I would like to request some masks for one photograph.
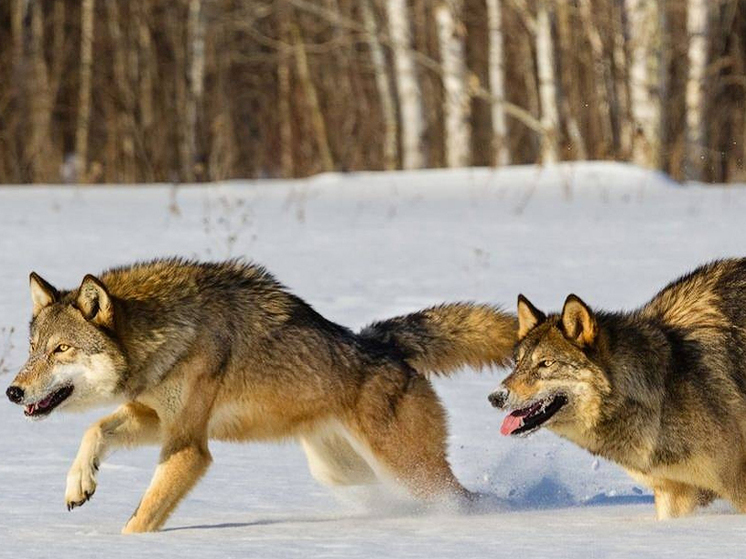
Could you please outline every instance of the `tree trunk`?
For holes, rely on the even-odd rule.
[[[620,159],[625,160],[630,159],[633,142],[633,135],[634,131],[630,109],[627,57],[625,46],[624,6],[619,2],[615,1],[612,6],[613,28],[613,52],[614,74],[614,95],[619,131],[619,152],[616,156]]]
[[[138,144],[143,154],[140,175],[146,182],[152,182],[156,176],[153,167],[153,155],[152,150],[153,140],[151,136],[154,118],[153,101],[153,62],[155,55],[152,51],[152,43],[149,25],[149,15],[147,4],[140,2],[131,2],[134,34],[137,39],[136,46],[139,74],[139,81],[137,86],[136,103],[139,109]]]
[[[384,169],[389,170],[398,168],[398,125],[396,117],[395,99],[390,84],[385,55],[378,36],[379,32],[373,7],[372,0],[361,0],[362,15],[367,33],[367,38],[374,70],[377,90],[380,101],[384,126],[383,149]]]
[[[30,5],[31,21],[30,61],[31,65],[31,86],[28,92],[30,117],[29,121],[31,128],[27,154],[30,165],[30,181],[35,182],[47,182],[52,179],[54,171],[52,168],[54,159],[50,135],[50,127],[52,104],[50,97],[48,73],[44,53],[44,21],[42,8],[40,0],[33,0]]]
[[[491,107],[494,161],[496,166],[502,166],[510,164],[510,151],[507,139],[507,124],[504,103],[506,97],[505,84],[505,72],[502,0],[487,0],[487,6],[489,37],[489,50],[488,67],[490,87],[490,92],[492,96]]]
[[[333,171],[334,166],[328,140],[326,126],[320,106],[316,89],[311,77],[302,36],[298,28],[293,26],[292,31],[295,54],[296,70],[302,87],[308,110],[320,157],[321,170],[325,172]]]
[[[87,182],[88,156],[88,139],[90,115],[92,68],[92,52],[94,32],[93,21],[93,14],[95,6],[95,0],[81,0],[81,36],[80,59],[80,79],[79,84],[78,107],[75,142],[76,160],[76,177],[79,182]]]
[[[406,0],[386,0],[386,9],[393,52],[402,136],[402,164],[404,169],[415,169],[423,167],[424,161],[422,146],[422,137],[424,130],[424,117],[411,46],[410,20]]]
[[[612,114],[608,91],[611,83],[611,70],[610,61],[606,55],[602,38],[593,16],[591,0],[580,0],[580,13],[587,38],[591,47],[589,54],[592,64],[593,80],[595,84],[595,94],[597,99],[595,116],[600,122],[601,141],[596,152],[603,158],[614,155],[614,133],[611,120]]]
[[[189,56],[188,71],[189,87],[186,114],[189,128],[187,141],[189,145],[190,159],[193,176],[198,179],[202,179],[205,175],[199,160],[199,151],[198,140],[200,135],[199,118],[202,112],[202,99],[204,88],[204,69],[205,65],[204,52],[204,22],[202,0],[189,0],[187,27],[187,39]]]
[[[660,86],[660,28],[658,6],[656,0],[625,0],[629,25],[630,49],[630,59],[629,72],[631,109],[634,131],[633,138],[632,159],[636,164],[650,168],[659,168],[661,164],[661,109]]]
[[[691,180],[701,180],[706,159],[704,118],[703,120],[705,97],[705,73],[707,61],[708,4],[708,0],[688,0],[687,13],[687,29],[689,37],[688,59],[689,64],[686,93],[687,154],[686,177]]]
[[[584,112],[586,107],[586,96],[581,93],[582,85],[578,77],[578,70],[579,66],[575,32],[572,25],[569,4],[570,0],[560,0],[557,4],[557,15],[558,45],[556,50],[560,61],[558,65],[562,70],[560,75],[561,101],[560,105],[561,117],[566,123],[569,138],[573,145],[573,154],[575,159],[584,160],[588,158],[586,143],[576,116],[579,106]]]
[[[131,183],[136,180],[134,145],[134,131],[135,125],[133,116],[134,110],[133,96],[127,70],[127,49],[120,25],[120,13],[118,3],[110,1],[106,3],[108,19],[109,34],[113,44],[113,70],[115,82],[116,97],[119,101],[115,110],[116,118],[109,124],[115,129],[110,131],[118,138],[119,151],[113,161],[109,161],[107,167],[111,167],[112,174],[116,177],[117,182]]]
[[[558,144],[558,133],[559,129],[554,59],[554,49],[552,41],[550,13],[551,5],[551,0],[539,0],[537,6],[536,37],[537,64],[539,83],[539,93],[541,104],[541,120],[544,131],[542,140],[541,157],[543,163],[553,163],[559,161]]]
[[[467,75],[461,17],[462,4],[460,0],[450,0],[437,5],[435,14],[437,23],[443,73],[444,99],[446,163],[448,167],[464,167],[469,165],[471,159],[470,146],[470,96],[467,90]]]
[[[276,7],[277,31],[280,42],[288,46],[279,48],[278,53],[277,76],[279,144],[280,154],[280,175],[284,178],[290,178],[294,175],[293,160],[293,141],[291,117],[291,110],[290,61],[292,52],[288,30],[288,6],[286,0],[278,0]]]

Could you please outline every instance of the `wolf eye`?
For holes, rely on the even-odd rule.
[[[70,346],[66,344],[60,344],[55,348],[54,353],[62,353],[68,351],[70,348]]]
[[[546,368],[547,368],[553,365],[556,362],[553,360],[543,360],[539,363],[539,367]]]

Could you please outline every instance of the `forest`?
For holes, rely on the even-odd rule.
[[[679,181],[746,182],[744,163],[746,144],[746,2],[740,0],[350,0],[6,0],[0,3],[0,183],[73,183],[190,182],[242,178],[305,177],[319,172],[508,165],[583,160],[617,160],[661,170]]]

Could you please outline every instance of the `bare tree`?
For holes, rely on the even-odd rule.
[[[579,0],[579,9],[586,36],[591,47],[590,51],[591,65],[596,86],[594,92],[597,99],[596,113],[600,121],[601,136],[603,139],[602,156],[612,153],[612,143],[614,134],[612,124],[612,108],[609,98],[609,91],[611,83],[611,59],[606,56],[602,37],[593,15],[591,0]]]
[[[396,169],[398,160],[398,123],[396,117],[395,99],[390,84],[385,55],[379,37],[379,32],[372,0],[362,0],[360,4],[364,23],[367,33],[367,40],[375,74],[376,83],[384,125],[383,147],[384,161],[384,170]]]
[[[689,37],[688,59],[689,63],[686,92],[687,156],[687,178],[701,180],[705,155],[704,135],[705,73],[707,62],[708,0],[688,0],[687,11],[687,29]]]
[[[562,92],[560,96],[560,111],[561,117],[566,124],[568,135],[573,145],[575,158],[583,160],[588,158],[586,143],[578,118],[575,112],[576,107],[582,103],[582,109],[577,112],[587,112],[587,96],[581,94],[582,84],[576,75],[579,64],[579,54],[576,45],[578,40],[571,16],[570,0],[560,0],[556,6],[557,13],[558,47],[556,51],[561,61],[559,65],[562,69],[560,76],[560,86]]]
[[[0,182],[57,181],[190,181],[252,176],[302,176],[324,170],[383,169],[596,158],[632,159],[639,164],[669,172],[675,177],[719,181],[743,179],[746,114],[742,108],[746,69],[746,12],[738,1],[586,0],[267,0],[180,0],[168,3],[80,0],[8,0],[0,5],[0,55]]]
[[[291,32],[294,48],[297,74],[303,90],[309,116],[319,152],[321,170],[327,172],[333,170],[333,161],[329,145],[325,121],[319,103],[317,91],[312,80],[303,39],[297,26],[292,26]]]
[[[491,96],[491,108],[493,138],[493,148],[495,156],[495,165],[500,166],[510,164],[510,153],[507,138],[507,124],[504,103],[506,98],[505,83],[505,66],[503,20],[503,0],[486,0],[488,18],[489,38],[489,50],[488,67]]]
[[[471,161],[470,138],[471,131],[470,122],[470,96],[468,90],[468,75],[465,58],[461,12],[463,5],[461,0],[446,0],[436,7],[436,16],[443,71],[442,77],[445,93],[443,110],[445,117],[445,134],[446,166],[451,167],[466,167]]]
[[[424,118],[420,93],[411,46],[410,20],[406,0],[386,0],[386,10],[393,51],[397,92],[399,103],[402,155],[402,166],[406,169],[412,169],[421,168],[424,164],[424,160],[422,148],[422,139],[424,127]]]
[[[152,129],[154,122],[153,95],[153,81],[155,58],[152,47],[152,41],[149,23],[147,4],[139,2],[131,2],[132,9],[133,35],[137,38],[132,47],[137,52],[139,84],[137,80],[133,89],[136,93],[136,104],[139,110],[139,124],[137,134],[137,140],[141,151],[148,154],[139,167],[141,179],[149,182],[155,179],[151,163]]]
[[[659,9],[657,0],[624,0],[629,24],[630,50],[629,76],[631,109],[634,129],[632,156],[634,163],[651,168],[658,168],[661,160],[661,109],[660,86],[660,38]]]
[[[633,127],[630,114],[628,64],[625,43],[624,6],[622,2],[614,1],[612,5],[613,60],[614,66],[614,94],[617,110],[619,142],[619,150],[618,157],[624,160],[629,159],[631,153],[633,141]]]
[[[127,69],[129,65],[127,60],[128,48],[122,33],[119,6],[119,2],[106,2],[108,25],[114,51],[113,66],[117,96],[119,102],[122,106],[122,110],[117,111],[117,117],[110,132],[118,139],[114,148],[118,153],[116,159],[119,163],[115,171],[117,181],[129,183],[136,180],[134,137],[135,124],[134,119],[134,96],[131,90],[131,81]]]
[[[554,46],[552,40],[550,13],[552,9],[552,4],[550,0],[538,0],[536,22],[536,50],[540,101],[541,99],[541,120],[544,131],[542,142],[541,156],[544,163],[553,163],[559,160],[558,142],[559,124],[557,101],[557,92],[555,76]]]
[[[288,15],[289,8],[285,0],[278,0],[276,7],[276,15],[279,39],[281,43],[288,46],[278,49],[277,77],[278,99],[279,138],[280,156],[280,168],[282,177],[289,178],[293,176],[293,148],[292,143],[293,139],[291,119],[291,110],[290,63],[292,51],[289,46]]]
[[[28,152],[32,181],[43,182],[50,180],[56,170],[50,169],[49,165],[52,160],[53,152],[50,137],[50,126],[52,106],[52,102],[50,98],[48,69],[44,55],[44,24],[41,0],[33,0],[30,4],[31,28],[30,54],[32,69],[32,86],[29,91],[31,120],[30,118],[31,131]]]
[[[92,69],[93,32],[94,34],[93,19],[95,0],[81,0],[81,31],[80,54],[80,73],[77,122],[75,140],[76,162],[76,170],[77,180],[85,183],[88,165],[88,141],[90,114]]]
[[[192,167],[201,176],[204,172],[201,168],[201,163],[198,162],[199,116],[202,112],[201,106],[204,89],[204,70],[205,66],[204,39],[205,30],[204,25],[203,5],[202,0],[189,0],[187,26],[187,39],[189,58],[189,67],[188,72],[189,88],[186,112],[189,129],[188,141]]]

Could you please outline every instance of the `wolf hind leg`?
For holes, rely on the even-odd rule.
[[[379,482],[377,476],[361,455],[355,450],[341,433],[332,431],[302,435],[300,440],[308,461],[310,472],[316,480],[325,485],[334,486],[367,485]]]
[[[453,473],[447,459],[447,430],[445,413],[429,381],[420,375],[406,376],[405,372],[391,370],[390,374],[377,375],[362,388],[350,426],[351,434],[359,444],[359,449],[379,478],[392,481],[403,487],[414,497],[424,501],[447,498],[469,501],[475,496],[462,486]]]
[[[702,497],[706,498],[710,493],[688,484],[666,480],[664,481],[658,481],[654,487],[655,508],[658,520],[664,520],[681,517],[691,514],[701,502]]]
[[[721,496],[729,500],[739,513],[746,514],[746,459],[738,459],[741,457],[731,458],[730,465],[739,464],[729,471],[725,472],[722,477],[726,482],[724,483],[725,487]]]
[[[66,481],[65,500],[68,510],[82,505],[92,497],[96,489],[98,468],[110,451],[123,446],[130,447],[157,443],[159,438],[159,420],[157,414],[151,409],[138,403],[132,402],[120,406],[116,411],[93,424],[84,434],[76,457],[68,473]]]

